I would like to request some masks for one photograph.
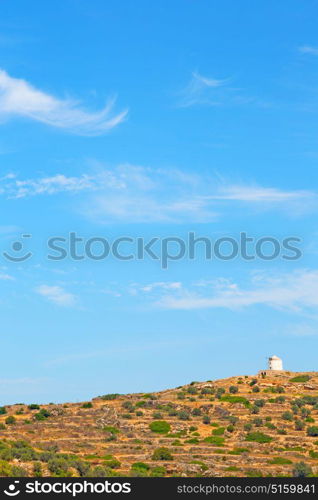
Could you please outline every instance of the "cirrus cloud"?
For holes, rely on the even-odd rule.
[[[68,99],[59,99],[54,96],[36,88],[25,80],[12,77],[2,69],[0,72],[0,118],[3,122],[10,118],[17,117],[22,117],[41,122],[47,125],[68,131],[76,134],[89,136],[100,135],[115,127],[123,121],[127,114],[127,110],[116,114],[111,113],[115,102],[112,98],[107,105],[102,109],[98,111],[88,111],[83,109],[79,102]]]

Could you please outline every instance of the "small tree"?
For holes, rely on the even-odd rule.
[[[173,457],[168,448],[163,447],[155,449],[152,456],[152,460],[156,460],[169,461],[173,460]]]
[[[307,477],[313,474],[312,470],[310,466],[303,462],[297,462],[299,463],[295,463],[292,473],[293,473],[293,477]]]
[[[312,436],[314,437],[318,436],[318,426],[311,426],[307,428],[307,434],[308,436]]]
[[[229,387],[229,391],[231,394],[235,394],[238,393],[238,388],[237,386],[233,386],[233,385]]]

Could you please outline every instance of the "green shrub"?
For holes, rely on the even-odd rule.
[[[292,421],[293,419],[293,414],[290,412],[284,412],[282,415],[282,419],[289,421]]]
[[[192,415],[195,416],[201,416],[202,412],[201,412],[200,408],[194,408],[192,412]]]
[[[231,394],[235,394],[238,393],[238,388],[237,386],[233,386],[233,385],[229,387],[229,391]]]
[[[190,420],[190,414],[189,412],[185,410],[180,410],[182,411],[178,412],[178,418],[181,420]]]
[[[247,448],[237,447],[239,448],[235,448],[232,450],[228,451],[228,454],[233,455],[239,455],[244,452],[248,452],[249,450]]]
[[[165,476],[166,472],[166,469],[164,467],[160,466],[156,466],[151,469],[150,474],[151,477],[160,477]]]
[[[247,434],[245,440],[246,438],[246,441],[262,443],[267,443],[271,442],[273,438],[261,432],[253,432]]]
[[[243,396],[239,396],[225,395],[220,398],[221,401],[232,403],[241,403],[248,407],[250,406],[250,402],[244,397]]]
[[[305,426],[305,423],[300,420],[296,419],[298,420],[295,420],[295,430],[300,431],[304,430]]]
[[[4,406],[0,406],[0,415],[6,414],[7,412],[6,407]]]
[[[94,407],[92,406],[94,405],[90,402],[87,402],[82,404],[82,408],[87,409]]]
[[[310,458],[317,459],[318,459],[318,452],[316,452],[312,450],[310,450],[309,455],[312,457]]]
[[[254,386],[252,389],[253,394],[254,393],[256,393],[260,392],[260,388],[258,386]]]
[[[0,477],[8,477],[12,476],[12,468],[10,464],[6,461],[4,460],[0,460]]]
[[[225,439],[223,437],[217,436],[212,436],[214,435],[207,437],[204,440],[204,442],[216,445],[217,446],[223,446],[224,444]]]
[[[28,409],[31,410],[39,410],[40,408],[41,407],[37,404],[30,404],[29,406],[28,404]]]
[[[40,462],[34,462],[33,467],[33,476],[36,477],[42,477],[42,466]]]
[[[292,470],[293,477],[307,477],[311,475],[312,475],[312,470],[310,466],[303,462],[299,462],[297,463],[294,464],[293,472]]]
[[[252,428],[252,424],[250,423],[246,423],[244,426],[244,430],[246,431],[250,431]]]
[[[165,434],[169,432],[171,428],[170,424],[167,422],[163,420],[162,421],[158,420],[159,421],[154,421],[149,424],[150,431],[161,434]]]
[[[12,425],[16,423],[16,418],[13,416],[8,416],[5,421],[6,424],[8,425]]]
[[[147,464],[143,462],[136,462],[132,464],[131,468],[134,469],[142,469],[146,471],[150,470],[150,466]]]
[[[318,426],[312,426],[307,428],[307,435],[310,436],[318,436]]]
[[[226,429],[227,431],[232,433],[233,431],[234,433],[235,427],[232,425],[228,425]]]
[[[106,466],[112,469],[119,468],[120,468],[121,464],[117,459],[113,458],[113,459],[106,460],[105,463]]]
[[[103,400],[113,400],[118,399],[116,398],[120,395],[116,393],[112,394],[106,394],[102,396],[99,397]]]
[[[263,420],[260,418],[257,418],[253,419],[253,424],[257,427],[259,427],[263,425]]]
[[[286,465],[294,463],[290,460],[286,458],[282,457],[275,457],[267,463],[277,465]]]
[[[223,435],[225,431],[225,428],[223,427],[219,427],[217,428],[212,431],[212,435],[216,436]]]
[[[163,447],[155,449],[152,456],[152,460],[156,460],[169,461],[173,460],[173,457],[168,448]]]
[[[310,376],[306,375],[301,375],[290,379],[289,381],[292,382],[298,383],[302,383],[306,382],[310,380]]]
[[[210,424],[211,420],[209,416],[207,415],[205,415],[202,420],[202,423],[207,425]]]
[[[104,426],[102,430],[105,432],[108,432],[114,434],[118,434],[120,432],[118,428],[113,426]]]

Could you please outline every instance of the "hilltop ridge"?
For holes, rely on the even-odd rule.
[[[117,475],[128,476],[286,476],[297,475],[302,466],[307,474],[318,475],[318,372],[293,372],[285,371],[253,376],[236,376],[218,380],[202,382],[193,382],[180,387],[147,394],[143,393],[121,395],[109,394],[95,397],[90,402],[41,405],[36,402],[31,405],[17,404],[0,408],[0,476],[28,475],[61,476],[101,476]]]

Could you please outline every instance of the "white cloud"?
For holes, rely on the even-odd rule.
[[[75,295],[65,291],[61,286],[57,286],[42,285],[36,288],[36,292],[51,302],[57,305],[69,307],[75,305],[76,301]]]
[[[198,104],[202,103],[209,104],[210,106],[219,104],[219,96],[214,91],[220,87],[222,87],[228,82],[227,78],[226,80],[217,79],[203,76],[197,72],[193,72],[190,80],[188,84],[181,92],[181,100],[179,104],[182,107],[189,107]]]
[[[12,77],[3,70],[0,70],[0,119],[5,120],[14,117],[23,117],[40,122],[81,135],[100,135],[115,127],[125,119],[127,111],[124,111],[118,114],[112,114],[112,110],[115,100],[111,100],[101,111],[86,111],[80,107],[80,103],[67,99],[59,99],[34,87],[25,80]]]
[[[307,46],[302,46],[298,49],[301,53],[305,53],[313,55],[318,56],[318,47],[311,46],[305,45]]]
[[[94,172],[75,176],[67,176],[61,173],[51,176],[27,179],[21,179],[11,174],[0,179],[0,194],[9,198],[23,198],[42,195],[53,195],[59,193],[79,194],[84,193],[88,194],[80,206],[83,214],[97,222],[106,223],[111,221],[144,223],[161,222],[207,222],[216,220],[229,206],[230,210],[239,203],[242,210],[251,210],[254,206],[258,210],[280,209],[290,214],[299,214],[313,209],[317,200],[316,193],[304,190],[289,190],[246,184],[220,183],[217,178],[174,170],[153,169],[131,165],[120,165],[112,169],[94,163]]]
[[[169,309],[178,309],[185,310],[211,308],[239,309],[258,305],[262,305],[274,308],[285,309],[291,310],[295,312],[301,312],[309,309],[315,309],[318,305],[318,270],[299,270],[292,273],[284,274],[272,277],[267,275],[258,276],[254,276],[249,287],[240,287],[239,284],[222,279],[211,285],[208,293],[203,294],[196,291],[190,290],[184,291],[183,296],[167,295],[162,297],[158,304],[161,307]]]
[[[301,190],[289,191],[285,191],[274,188],[268,188],[259,186],[239,185],[232,185],[228,186],[225,186],[220,189],[220,193],[212,197],[215,199],[234,200],[238,201],[249,202],[273,203],[299,199],[310,198],[315,196],[315,193],[308,191]]]
[[[182,285],[181,282],[155,282],[142,286],[141,286],[140,290],[144,292],[151,292],[155,289],[170,290],[177,290],[181,289]]]

